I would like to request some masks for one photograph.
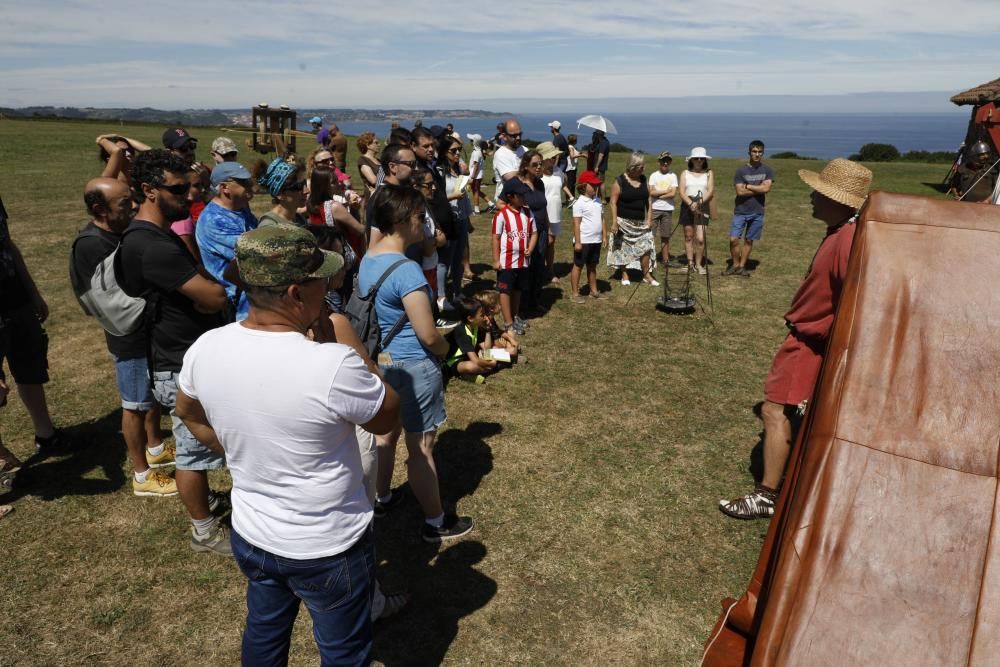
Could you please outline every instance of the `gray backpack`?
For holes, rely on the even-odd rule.
[[[404,312],[387,334],[385,340],[381,339],[381,333],[375,308],[375,297],[380,287],[387,277],[401,265],[411,260],[405,258],[397,261],[387,268],[365,296],[361,296],[356,275],[354,289],[345,308],[344,314],[349,320],[371,359],[375,360],[379,352],[384,349],[402,328],[407,320],[407,316]]]
[[[136,332],[143,324],[147,301],[141,297],[132,297],[125,293],[119,284],[114,270],[121,242],[98,264],[92,276],[81,276],[76,267],[75,256],[76,242],[85,237],[95,237],[104,240],[100,233],[92,228],[81,232],[73,244],[70,255],[70,279],[74,294],[84,312],[98,320],[106,331],[113,336],[122,336]]]

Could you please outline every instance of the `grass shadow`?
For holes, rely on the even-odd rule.
[[[11,493],[4,498],[5,503],[27,495],[32,495],[43,500],[53,500],[67,496],[77,495],[81,496],[114,493],[127,482],[122,466],[126,456],[125,446],[120,434],[121,410],[117,409],[99,419],[61,428],[62,434],[72,443],[65,453],[46,457],[36,454],[24,461],[24,466],[15,479]],[[91,478],[85,477],[96,468],[102,469],[103,478]]]
[[[496,594],[497,582],[475,569],[475,565],[485,558],[488,549],[476,539],[465,539],[451,546],[424,543],[417,532],[423,517],[411,494],[407,494],[405,501],[385,518],[376,523],[377,552],[381,563],[380,580],[383,589],[388,595],[405,589],[413,596],[410,605],[397,616],[380,622],[376,626],[373,657],[389,667],[397,665],[437,665],[443,662],[450,646],[457,636],[461,619],[486,605]],[[493,470],[493,454],[485,439],[501,433],[502,425],[491,422],[473,422],[465,429],[449,429],[441,433],[435,448],[443,505],[453,509],[460,499],[474,494],[485,476]]]

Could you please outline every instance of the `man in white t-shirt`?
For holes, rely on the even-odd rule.
[[[493,157],[493,164],[496,186],[497,197],[502,190],[504,182],[518,175],[521,159],[526,152],[525,148],[521,145],[522,135],[521,127],[516,119],[510,118],[504,122],[503,138],[505,143],[496,150]]]
[[[399,420],[399,396],[368,369],[359,356],[345,345],[310,341],[305,333],[322,312],[330,277],[343,268],[342,256],[319,250],[311,233],[289,226],[276,226],[245,232],[236,244],[235,257],[251,305],[248,319],[203,334],[187,351],[178,381],[177,413],[201,443],[226,457],[233,478],[231,539],[234,557],[247,579],[247,617],[242,644],[243,661],[286,662],[291,634],[301,599],[311,614],[322,664],[369,664],[372,644],[371,607],[375,570],[371,504],[365,490],[355,425],[377,434],[388,433]]]
[[[661,242],[661,255],[664,269],[669,271],[670,265],[669,243],[673,228],[672,216],[674,209],[674,199],[677,191],[678,181],[676,174],[670,172],[672,157],[670,151],[663,151],[658,155],[659,169],[648,177],[648,187],[651,206],[651,216],[653,228],[658,229]]]

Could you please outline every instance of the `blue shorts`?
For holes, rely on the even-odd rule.
[[[408,433],[424,433],[436,431],[446,419],[442,371],[436,359],[425,357],[420,359],[411,359],[396,361],[390,364],[380,364],[386,382],[396,390],[400,397],[402,426]]]
[[[176,469],[183,470],[202,470],[219,469],[225,466],[225,458],[216,454],[199,442],[193,435],[176,414],[177,372],[165,371],[153,373],[154,384],[153,389],[153,395],[162,406],[169,409],[172,422],[172,432],[174,437],[176,450]]]
[[[761,240],[765,217],[763,213],[756,214],[734,214],[730,232],[730,236],[733,240],[739,238],[745,234],[745,239],[751,241]]]
[[[148,363],[145,357],[126,359],[121,359],[112,354],[115,363],[116,381],[123,409],[141,412],[149,411],[153,405],[153,399],[148,370]]]

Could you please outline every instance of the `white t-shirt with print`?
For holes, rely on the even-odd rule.
[[[477,147],[473,149],[469,161],[470,170],[472,165],[477,165],[476,172],[469,175],[472,180],[478,180],[484,178],[485,168],[485,162],[482,150]]]
[[[665,174],[657,170],[648,176],[648,188],[650,192],[655,191],[667,190],[678,187],[678,179],[675,173],[669,172]],[[652,200],[652,210],[667,211],[674,211],[674,204],[673,200],[665,200],[658,198]]]
[[[186,352],[177,387],[200,402],[224,450],[232,479],[232,526],[247,542],[279,556],[300,560],[332,556],[347,550],[361,538],[372,520],[372,509],[365,490],[355,425],[367,423],[379,412],[385,395],[384,385],[349,347],[334,343],[316,343],[297,332],[264,332],[235,323],[204,333]]]

